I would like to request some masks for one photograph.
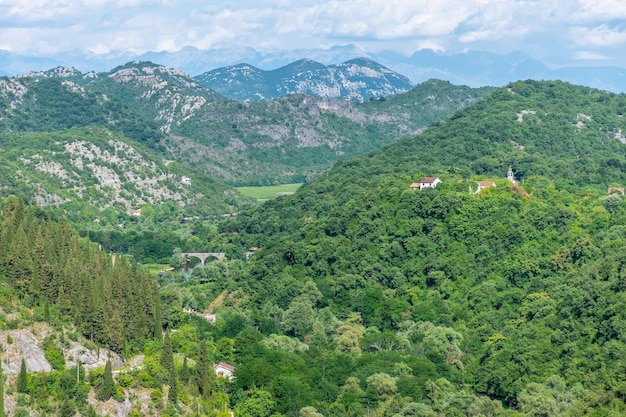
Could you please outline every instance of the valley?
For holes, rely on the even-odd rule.
[[[3,408],[11,415],[228,416],[293,417],[422,416],[605,416],[626,414],[624,367],[624,305],[626,146],[626,96],[556,81],[517,81],[500,88],[473,89],[431,79],[406,92],[354,101],[298,93],[257,102],[228,99],[180,71],[145,62],[132,62],[105,73],[84,74],[64,69],[0,80],[0,176],[4,197],[0,206],[0,311],[4,380]],[[50,367],[17,366],[25,350],[15,336],[28,331]],[[91,367],[72,349],[77,347],[100,358]],[[425,178],[438,178],[433,187],[415,187]]]

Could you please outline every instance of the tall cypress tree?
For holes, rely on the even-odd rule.
[[[206,342],[200,342],[198,358],[197,357],[196,365],[195,382],[198,387],[199,391],[203,398],[207,399],[210,395],[215,377],[212,365],[210,362]]]
[[[189,380],[190,376],[190,372],[187,361],[187,357],[185,357],[180,371],[179,374],[179,379],[183,384],[187,384]]]
[[[164,336],[160,363],[162,372],[166,380],[165,382],[169,385],[171,385],[172,381],[176,379],[176,374],[175,367],[173,359],[173,354],[169,335],[169,331],[167,331]]]
[[[162,332],[163,328],[162,321],[162,316],[159,296],[157,291],[155,307],[154,328],[154,339],[158,340],[162,340]]]
[[[20,393],[27,393],[28,391],[28,379],[26,363],[24,358],[22,358],[20,369],[17,380],[17,391]]]
[[[176,380],[176,376],[172,376],[171,381],[169,385],[168,398],[168,402],[171,404],[176,404],[177,402],[178,390],[178,385]]]
[[[173,359],[173,354],[169,335],[169,331],[167,331],[164,337],[161,358],[161,369],[165,377],[165,381],[169,387],[168,396],[169,403],[176,403],[178,392],[177,375]]]
[[[104,401],[108,400],[113,394],[114,384],[112,374],[112,368],[111,361],[107,360],[103,377],[103,383],[99,391],[97,396],[99,400]]]

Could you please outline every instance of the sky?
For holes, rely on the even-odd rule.
[[[278,0],[205,1],[187,0],[0,0],[0,49],[28,56],[48,56],[76,51],[103,53],[125,51],[139,54],[149,51],[177,51],[187,45],[203,49],[226,45],[250,46],[259,49],[278,49],[329,48],[335,45],[353,44],[369,52],[392,50],[408,56],[419,49],[432,49],[446,54],[475,50],[503,53],[522,51],[552,67],[610,65],[626,67],[626,0],[346,0],[342,1]]]

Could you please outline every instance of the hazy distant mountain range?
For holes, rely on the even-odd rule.
[[[367,58],[357,58],[340,64],[327,66],[315,61],[304,59],[271,71],[265,71],[247,64],[241,64],[213,70],[195,77],[199,82],[223,95],[233,99],[258,101],[281,97],[292,94],[307,94],[328,98],[340,98],[358,102],[362,102],[373,97],[382,97],[403,93],[411,89],[413,85],[409,79]]]
[[[100,54],[82,52],[46,57],[27,57],[0,50],[0,75],[15,75],[30,71],[45,70],[58,66],[72,66],[82,71],[105,71],[133,60],[149,61],[181,70],[191,75],[198,75],[224,67],[245,64],[267,71],[275,70],[302,59],[308,59],[326,65],[332,65],[358,58],[369,58],[417,83],[434,78],[474,87],[487,85],[501,86],[511,81],[523,79],[535,79],[540,80],[557,79],[614,92],[626,92],[626,69],[615,67],[569,67],[553,70],[543,63],[522,52],[514,52],[504,55],[478,51],[448,55],[440,54],[431,50],[421,50],[408,57],[392,51],[383,51],[379,53],[369,53],[353,45],[346,45],[324,49],[274,50],[257,50],[250,47],[226,46],[203,50],[192,47],[186,47],[176,52],[149,52],[139,55],[123,52]]]

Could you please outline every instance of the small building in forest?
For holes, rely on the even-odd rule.
[[[220,362],[218,363],[213,365],[214,370],[217,376],[217,377],[224,378],[231,380],[235,377],[234,376],[235,367],[224,362]]]
[[[618,193],[622,195],[623,197],[625,194],[625,189],[623,188],[615,187],[612,187],[608,188],[608,194]]]
[[[478,193],[482,190],[486,188],[492,187],[496,187],[496,183],[493,181],[476,181],[477,185],[477,188],[476,193]]]
[[[438,184],[442,182],[439,178],[435,177],[425,177],[420,180],[419,185],[419,189],[421,190],[425,188],[435,188]]]

